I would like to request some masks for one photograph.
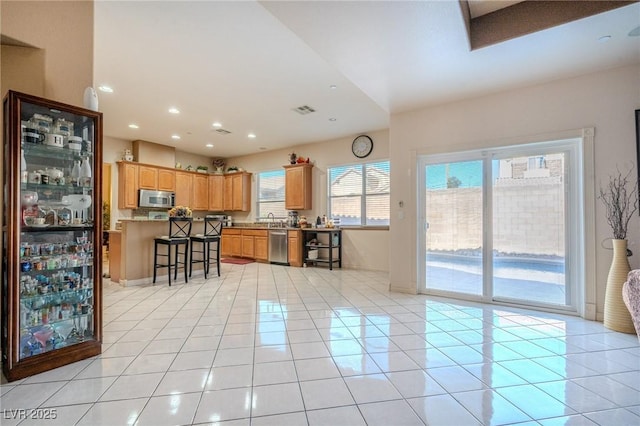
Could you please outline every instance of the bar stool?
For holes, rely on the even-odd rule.
[[[204,233],[192,235],[190,238],[191,243],[190,250],[190,267],[189,276],[191,276],[194,263],[203,263],[204,276],[206,280],[208,274],[211,260],[212,246],[215,252],[218,276],[220,276],[220,246],[221,234],[223,226],[223,222],[216,218],[207,216],[204,220]],[[201,250],[195,250],[195,243],[200,243]],[[201,255],[201,259],[194,259],[194,252]]]
[[[191,231],[192,221],[192,217],[169,217],[169,236],[154,237],[154,264],[153,283],[156,283],[156,275],[157,269],[167,267],[168,269],[168,276],[169,286],[171,286],[171,269],[174,268],[174,280],[177,279],[178,266],[182,265],[185,273],[185,282],[188,282],[187,271],[187,263],[190,239],[189,236]],[[158,247],[163,245],[167,247],[167,253],[158,253]],[[167,257],[167,263],[158,263],[158,257]],[[182,262],[179,261],[180,247],[184,245],[184,251],[182,254]],[[174,252],[174,260],[172,263],[171,252],[171,247],[175,247]]]

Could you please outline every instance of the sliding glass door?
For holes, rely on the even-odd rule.
[[[493,168],[498,174],[492,179],[493,247],[493,297],[499,299],[523,300],[529,302],[559,305],[569,304],[565,273],[565,260],[567,211],[565,194],[567,180],[565,176],[566,152],[551,152],[547,154],[493,159]]]
[[[504,302],[522,305],[546,306],[564,310],[576,310],[576,278],[568,273],[570,262],[576,263],[581,250],[569,250],[576,244],[577,232],[570,224],[578,222],[579,174],[571,171],[572,164],[576,168],[580,140],[564,140],[473,152],[421,157],[419,161],[420,197],[419,225],[420,235],[420,290],[428,294],[449,295],[475,300]]]
[[[426,165],[424,169],[425,173],[425,199],[427,208],[424,224],[425,231],[426,287],[431,290],[479,295],[483,294],[483,261],[482,220],[483,200],[482,187],[483,163],[480,159],[469,161],[448,161]]]

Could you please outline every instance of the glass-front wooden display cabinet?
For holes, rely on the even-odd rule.
[[[2,286],[2,353],[3,371],[9,382],[96,355],[101,353],[102,198],[101,192],[102,138],[102,114],[97,112],[9,90],[4,102],[3,167],[4,200],[3,207],[2,242],[3,275]]]

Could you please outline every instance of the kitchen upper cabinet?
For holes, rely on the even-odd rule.
[[[285,208],[288,210],[308,210],[312,209],[312,172],[313,164],[303,163],[301,164],[289,165],[285,166]]]
[[[138,165],[138,185],[140,189],[158,190],[158,168],[144,165]]]
[[[208,175],[198,174],[192,175],[192,201],[191,208],[194,210],[206,211],[209,207],[208,198]]]
[[[176,171],[175,174],[175,182],[176,186],[179,190],[175,193],[175,206],[187,206],[192,208],[192,193],[191,189],[193,184],[193,173]]]
[[[139,187],[138,182],[138,164],[127,162],[118,162],[118,209],[134,209],[138,207],[138,191]]]
[[[224,189],[223,206],[225,211],[249,211],[251,203],[251,173],[242,172],[224,175]]]
[[[176,186],[175,170],[158,169],[157,185],[157,189],[161,191],[166,191],[175,192]]]
[[[224,198],[225,180],[223,175],[211,175],[207,178],[209,179],[208,184],[208,211],[224,211]]]

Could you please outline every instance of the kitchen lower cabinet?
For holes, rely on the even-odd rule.
[[[255,257],[254,236],[252,235],[246,235],[243,231],[242,240],[242,257],[253,258]]]
[[[254,256],[256,260],[268,261],[268,246],[269,242],[268,237],[268,231],[259,231],[261,235],[256,235],[254,238]]]
[[[221,245],[221,255],[225,257],[229,257],[233,256],[240,257],[242,254],[242,235],[240,229],[235,229],[223,228],[222,232]]]
[[[268,261],[268,230],[264,229],[253,229],[223,228],[221,246],[221,255],[227,257],[241,257],[264,261]]]
[[[288,261],[290,266],[301,267],[303,263],[302,260],[302,245],[301,230],[289,230],[287,235],[288,251]]]

